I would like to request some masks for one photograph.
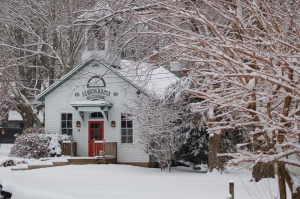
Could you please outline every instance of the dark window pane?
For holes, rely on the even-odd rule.
[[[66,120],[66,114],[64,113],[62,114],[61,115],[61,120]]]
[[[67,121],[67,128],[72,128],[72,121]]]
[[[68,135],[72,136],[72,129],[68,129]]]
[[[103,118],[103,114],[100,112],[94,112],[90,114],[90,117],[93,118]]]
[[[127,128],[132,128],[133,124],[132,126],[132,121],[127,121]]]
[[[126,143],[126,136],[122,136],[121,138],[121,142],[124,143]]]
[[[103,114],[100,112],[99,111],[97,115],[98,117],[99,118],[103,118]]]
[[[90,123],[90,128],[94,128],[95,124],[94,126],[94,123]]]
[[[97,112],[93,112],[92,114],[91,112],[91,118],[93,118],[97,117]]]
[[[61,128],[66,128],[66,121],[62,121],[61,124]]]
[[[126,121],[121,121],[121,128],[126,128]]]
[[[62,134],[67,134],[67,129],[62,129],[61,132],[62,130]]]
[[[93,128],[100,128],[100,123],[95,123],[95,127]]]
[[[72,114],[67,114],[67,120],[72,120]]]
[[[133,143],[133,137],[132,136],[128,136],[127,144],[128,143]]]
[[[95,134],[101,134],[101,130],[99,129],[95,129],[94,133],[95,131]]]
[[[132,136],[133,134],[133,129],[128,129],[127,131],[127,135]]]
[[[121,129],[121,134],[122,136],[126,136],[127,134],[127,130],[125,129]]]

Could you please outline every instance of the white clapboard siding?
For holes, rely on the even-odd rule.
[[[46,96],[45,101],[46,120],[45,127],[47,132],[52,133],[60,133],[60,127],[61,113],[73,113],[73,138],[77,143],[77,152],[79,156],[88,156],[88,129],[89,113],[85,112],[83,122],[79,113],[70,104],[71,102],[88,100],[81,95],[83,91],[87,90],[86,84],[91,77],[104,75],[104,80],[106,84],[105,90],[111,91],[111,95],[106,97],[105,101],[111,102],[114,106],[109,110],[107,122],[105,119],[101,120],[93,119],[93,121],[104,121],[105,142],[118,142],[118,162],[149,162],[149,155],[136,144],[137,140],[136,135],[138,129],[134,128],[134,144],[121,144],[121,133],[120,129],[121,125],[121,113],[125,111],[125,104],[130,105],[132,101],[137,95],[136,93],[137,89],[111,71],[99,64],[95,67],[92,63]],[[81,121],[81,128],[75,127],[76,121]],[[111,120],[116,122],[116,127],[110,127]],[[119,94],[116,96],[112,95],[115,91]],[[77,92],[80,96],[74,96]],[[142,92],[140,95],[144,95]],[[96,108],[94,111],[97,112]]]

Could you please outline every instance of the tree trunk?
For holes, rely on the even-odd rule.
[[[36,126],[37,127],[42,127],[42,124],[37,117],[37,115],[33,113],[30,107],[30,105],[23,104],[19,104],[21,105],[18,105],[18,108],[21,113],[21,115],[23,119],[24,125],[24,129],[31,128]]]
[[[252,177],[254,178],[255,182],[257,182],[264,178],[275,178],[275,171],[274,164],[273,162],[269,162],[265,163],[263,162],[259,162],[255,164],[252,170]]]
[[[8,126],[8,120],[9,112],[8,108],[4,107],[1,107],[1,118],[2,128],[7,128]]]
[[[277,165],[278,165],[278,175],[279,185],[280,195],[280,199],[286,199],[286,188],[285,183],[287,183],[292,194],[292,198],[290,199],[300,199],[300,187],[298,187],[296,188],[296,192],[293,192],[295,186],[289,173],[286,169],[284,163],[279,162]]]
[[[284,171],[285,169],[284,164],[280,163],[278,163],[277,166],[278,166],[277,171],[278,169],[278,179],[279,189],[280,199],[285,199],[287,198],[286,193],[286,189],[285,180],[286,182],[285,175],[285,171]]]
[[[300,188],[299,186],[296,190],[296,193],[292,193],[292,199],[300,199]]]
[[[215,169],[219,170],[223,170],[224,164],[223,158],[218,156],[217,155],[222,152],[221,135],[222,134],[215,134],[209,137],[209,143],[208,150],[209,148],[208,157],[208,161],[209,171],[213,171]]]

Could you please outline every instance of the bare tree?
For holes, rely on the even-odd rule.
[[[11,93],[9,87],[10,89],[10,82],[6,77],[6,75],[1,72],[3,71],[0,71],[0,117],[1,127],[3,128],[7,128],[8,126],[8,121],[9,111],[11,106],[11,102],[10,97]]]
[[[182,109],[175,107],[163,102],[163,100],[154,96],[149,98],[140,98],[134,101],[135,107],[129,109],[138,125],[139,131],[139,139],[138,144],[142,145],[151,156],[158,162],[161,169],[164,170],[167,166],[169,173],[171,170],[172,161],[174,161],[174,154],[178,149],[181,144],[178,140],[177,135],[182,123]]]
[[[84,34],[85,30],[83,27],[74,25],[74,21],[83,14],[83,10],[88,9],[94,5],[94,1],[82,1],[78,0],[70,1],[52,1],[27,0],[23,1],[1,1],[0,9],[1,21],[0,19],[1,31],[0,45],[2,61],[1,68],[6,71],[7,77],[15,84],[11,84],[14,97],[12,98],[14,107],[23,117],[25,128],[33,127],[34,124],[41,126],[43,121],[40,121],[37,115],[42,106],[35,101],[35,96],[42,90],[49,86],[63,75],[70,71],[80,60],[80,55],[84,47]]]

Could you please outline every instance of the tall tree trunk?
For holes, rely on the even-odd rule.
[[[292,199],[299,199],[300,197],[300,188],[299,186],[296,190],[296,193],[292,193]]]
[[[36,114],[34,113],[33,112],[30,106],[31,105],[25,104],[20,104],[19,103],[18,108],[21,113],[22,119],[23,117],[24,127],[25,129],[35,127],[42,127],[42,124]]]
[[[279,189],[280,199],[287,199],[286,193],[286,189],[285,180],[286,182],[285,175],[285,167],[283,163],[278,163],[277,166],[278,175],[278,179]]]
[[[209,143],[208,150],[209,148],[208,157],[208,161],[209,171],[213,171],[215,169],[219,170],[223,170],[224,164],[223,158],[217,155],[222,152],[221,134],[215,134],[211,136],[210,136],[208,141]]]

